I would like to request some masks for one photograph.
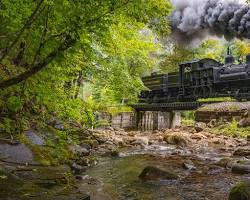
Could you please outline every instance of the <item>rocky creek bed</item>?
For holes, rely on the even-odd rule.
[[[179,129],[148,132],[131,131],[127,132],[121,129],[93,130],[88,130],[89,137],[84,139],[77,145],[71,145],[68,151],[79,155],[66,165],[54,167],[41,165],[35,161],[27,148],[22,146],[24,153],[15,154],[9,149],[6,153],[10,156],[4,157],[1,151],[0,170],[0,199],[38,199],[52,199],[56,200],[63,199],[120,200],[144,200],[151,199],[160,200],[164,199],[171,200],[225,200],[229,199],[230,190],[239,182],[244,182],[245,191],[237,194],[238,188],[231,191],[230,200],[250,199],[249,191],[250,171],[250,141],[246,139],[236,138],[213,134],[210,130],[204,126],[199,125],[195,127],[183,127]],[[17,163],[12,161],[10,154],[15,159],[23,156],[24,161],[21,166],[21,159]],[[42,145],[41,140],[35,137],[36,145]]]
[[[87,171],[88,176],[83,177],[82,187],[86,189],[90,195],[94,200],[109,199],[129,199],[133,200],[138,199],[154,199],[159,200],[163,199],[176,200],[188,199],[195,200],[225,200],[229,198],[230,189],[238,182],[244,181],[248,182],[250,179],[249,150],[249,141],[243,139],[231,138],[223,136],[215,136],[207,130],[202,130],[191,127],[182,129],[160,131],[156,131],[152,134],[147,133],[131,132],[127,134],[126,132],[115,133],[112,131],[108,131],[104,134],[109,136],[108,145],[115,144],[122,146],[133,144],[130,148],[115,154],[113,158],[106,157],[101,159],[99,164]],[[155,167],[156,171],[151,171],[142,179],[138,177],[147,166]],[[103,133],[96,131],[99,138],[103,137]],[[163,170],[160,174],[156,169]],[[85,180],[94,180],[94,182],[89,182]],[[172,174],[170,177],[164,173]],[[172,179],[173,173],[176,178]],[[240,200],[239,195],[236,199]]]

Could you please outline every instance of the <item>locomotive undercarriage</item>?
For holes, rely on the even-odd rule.
[[[227,97],[231,97],[239,101],[250,100],[250,87],[246,87],[239,89],[236,87],[231,88],[225,87],[221,88],[223,87],[216,88],[211,85],[209,86],[186,88],[184,90],[184,94],[180,93],[176,87],[173,91],[167,93],[157,92],[148,96],[145,103],[151,103],[180,102],[191,102],[196,101],[200,98],[210,98]]]
[[[228,96],[234,98],[239,101],[250,100],[250,89],[249,85],[250,79],[245,80],[233,81],[215,84],[216,96],[223,96],[221,97]]]

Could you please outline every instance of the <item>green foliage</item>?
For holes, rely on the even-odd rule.
[[[23,106],[22,102],[20,98],[21,97],[12,96],[8,98],[7,102],[7,106],[10,111],[17,112],[21,110]]]
[[[231,190],[229,196],[229,200],[246,199],[248,199],[250,195],[250,183],[248,182],[238,182]]]
[[[0,36],[1,40],[0,47],[0,128],[4,131],[10,133],[19,132],[27,128],[27,122],[38,124],[42,126],[52,118],[58,118],[79,123],[86,127],[94,127],[94,112],[99,109],[115,103],[124,103],[128,101],[136,101],[137,95],[143,86],[139,77],[146,71],[150,71],[156,66],[158,61],[150,55],[160,50],[161,46],[155,42],[157,35],[167,35],[169,31],[166,18],[172,9],[169,1],[161,0],[143,0],[133,1],[121,0],[117,1],[109,0],[81,0],[77,1],[67,0],[49,0],[27,1],[29,0],[11,2],[7,0],[2,0],[0,4]],[[85,85],[89,85],[88,94]]]
[[[250,136],[250,127],[244,128],[239,128],[238,126],[238,122],[235,120],[232,121],[232,122],[224,124],[224,125],[217,127],[216,126],[213,130],[214,133],[218,133],[223,134],[229,136],[237,137],[241,137],[246,138]]]
[[[233,55],[235,56],[239,63],[240,62],[246,61],[245,60],[245,56],[249,54],[250,54],[250,44],[248,42],[239,40],[235,40],[231,45],[230,47]]]
[[[163,72],[165,72],[178,71],[179,67],[178,69],[180,63],[204,58],[209,58],[214,59],[220,61],[222,61],[224,57],[224,46],[220,41],[212,39],[208,39],[210,40],[207,40],[202,43],[197,47],[189,48],[191,47],[184,47],[169,40],[166,45],[167,47],[166,51],[166,55],[164,59],[165,60],[160,63],[160,67]]]
[[[117,105],[115,106],[116,105],[109,107],[106,108],[106,111],[112,115],[115,115],[122,112],[131,112],[133,111],[131,107],[122,105]]]
[[[195,111],[184,111],[186,112],[182,112],[182,120],[181,118],[182,122],[181,120],[182,125],[186,126],[190,126],[195,124]]]

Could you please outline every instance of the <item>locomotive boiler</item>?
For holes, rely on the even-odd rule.
[[[143,77],[142,80],[148,90],[142,91],[140,95],[140,101],[147,103],[163,103],[174,102],[195,101],[201,98],[228,97],[234,98],[240,101],[245,100],[250,100],[250,55],[246,56],[246,63],[236,64],[233,56],[229,55],[225,59],[225,63],[221,63],[215,60],[207,58],[183,63],[179,65],[179,72],[175,72],[166,74],[151,74],[151,76]]]

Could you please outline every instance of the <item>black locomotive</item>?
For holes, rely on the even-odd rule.
[[[245,100],[250,100],[250,55],[246,56],[246,62],[241,64],[235,64],[235,60],[233,56],[230,55],[225,58],[225,65],[215,60],[207,58],[195,61],[183,63],[179,65],[179,72],[175,72],[166,74],[153,74],[150,76],[142,78],[143,83],[149,89],[146,91],[141,91],[140,98],[141,102],[150,103],[163,103],[174,102],[195,101],[200,98],[228,97],[232,97],[240,101]]]

